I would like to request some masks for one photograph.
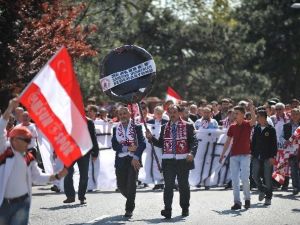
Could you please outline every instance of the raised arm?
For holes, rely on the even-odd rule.
[[[6,146],[7,141],[5,129],[6,129],[7,123],[12,112],[18,105],[19,104],[17,98],[13,98],[15,99],[10,100],[8,107],[5,111],[0,119],[0,153],[6,150],[7,144]]]
[[[13,98],[15,99],[10,100],[8,107],[3,114],[2,117],[4,120],[8,121],[11,114],[18,106],[19,104],[19,102],[17,98]]]

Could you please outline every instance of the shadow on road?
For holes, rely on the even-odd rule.
[[[273,194],[274,197],[276,197],[284,199],[288,199],[293,200],[300,201],[300,196],[296,196],[292,194],[287,195],[279,194]]]
[[[241,216],[243,212],[247,211],[247,209],[243,209],[239,210],[222,210],[224,211],[213,210],[211,211],[218,213],[220,215],[232,215],[232,217],[234,217]]]
[[[45,207],[39,208],[41,209],[53,211],[56,210],[67,209],[78,208],[82,207],[86,207],[86,205],[82,205],[78,203],[79,204],[67,205],[63,205],[52,207],[47,208]]]
[[[163,219],[162,217],[158,218],[149,219],[137,220],[131,220],[134,222],[143,222],[149,224],[154,224],[165,223],[163,224],[167,223],[184,222],[185,220],[185,218],[181,216],[175,216],[177,217],[173,217],[170,219]]]
[[[292,212],[300,213],[300,209],[292,209]]]
[[[151,189],[146,189],[148,190],[142,189],[137,189],[136,192],[139,193],[161,193],[164,191],[162,190],[155,190],[155,191]],[[113,191],[107,190],[99,191],[99,190],[95,192],[90,192],[86,194],[100,194],[98,193],[105,194],[112,194],[117,193],[121,194],[120,193],[119,191]]]
[[[36,192],[31,194],[33,195],[31,196],[40,196],[55,195],[61,195],[65,193],[63,192],[58,193],[54,192],[42,192],[38,193]]]
[[[77,223],[67,224],[70,225],[94,225],[111,224],[109,225],[116,224],[121,225],[126,223],[126,222],[130,220],[130,219],[125,218],[121,215],[116,216],[108,217],[94,221],[89,222],[85,223]]]

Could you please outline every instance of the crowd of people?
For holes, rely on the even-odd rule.
[[[197,141],[194,130],[205,129],[227,129],[227,139],[219,160],[221,164],[225,157],[229,156],[232,187],[234,196],[232,210],[242,209],[242,202],[240,196],[240,182],[242,183],[246,209],[251,207],[251,199],[250,188],[255,187],[259,190],[258,201],[265,200],[264,205],[271,205],[272,193],[274,189],[280,188],[284,191],[288,191],[290,177],[292,182],[293,194],[298,195],[300,188],[300,171],[299,167],[300,155],[299,145],[300,135],[300,101],[294,98],[288,104],[284,104],[277,98],[270,99],[260,106],[255,106],[251,100],[243,100],[235,102],[229,98],[225,98],[220,101],[214,101],[208,102],[204,99],[198,102],[179,101],[175,104],[172,100],[162,103],[148,105],[147,101],[140,102],[141,112],[139,113],[136,106],[120,104],[107,105],[105,104],[97,105],[95,100],[90,100],[86,108],[89,131],[93,141],[93,147],[89,153],[76,161],[80,171],[80,179],[78,197],[81,204],[86,204],[85,194],[88,188],[88,177],[89,163],[97,158],[99,150],[96,139],[95,124],[102,122],[114,123],[112,138],[112,149],[116,151],[115,170],[118,189],[126,199],[125,217],[131,217],[134,211],[138,172],[141,166],[141,158],[147,142],[151,144],[158,167],[163,176],[160,182],[156,183],[153,189],[163,189],[165,207],[161,210],[161,215],[168,219],[172,217],[172,201],[174,188],[179,190],[180,196],[180,206],[184,217],[189,215],[190,188],[188,179],[190,170],[194,168],[194,159],[197,152]],[[67,198],[63,203],[71,203],[75,201],[75,192],[72,178],[74,170],[72,166],[68,168],[62,167],[58,174],[50,175],[42,173],[43,165],[38,149],[37,141],[38,131],[26,110],[19,105],[17,99],[12,99],[5,113],[1,114],[0,125],[0,171],[9,169],[9,173],[0,173],[1,184],[0,189],[0,224],[27,224],[29,212],[32,180],[36,180],[43,183],[52,182],[66,176],[64,183],[64,190]],[[145,133],[142,128],[145,123],[159,125],[162,129],[156,134],[147,128]],[[27,215],[20,219],[18,212],[26,207]],[[52,190],[59,192],[57,184]],[[20,174],[17,176],[9,176],[9,174]],[[15,220],[23,220],[19,223]]]

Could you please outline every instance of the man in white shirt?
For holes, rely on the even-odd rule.
[[[214,119],[212,117],[212,109],[211,109],[208,107],[204,107],[203,110],[203,117],[199,119],[195,122],[195,128],[196,130],[203,129],[217,129],[218,127],[218,122]]]
[[[28,224],[31,198],[31,190],[32,182],[39,183],[46,183],[61,178],[66,175],[66,170],[63,170],[59,173],[55,175],[42,174],[41,170],[39,169],[33,156],[27,150],[32,138],[31,132],[25,127],[18,127],[11,130],[9,134],[10,140],[8,144],[5,134],[5,130],[10,114],[18,105],[17,99],[11,100],[7,109],[0,119],[0,225],[24,225]]]

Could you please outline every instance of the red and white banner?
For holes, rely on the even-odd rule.
[[[74,73],[71,60],[66,48],[62,47],[58,52],[42,69],[25,89],[20,97],[20,101],[26,108],[38,127],[47,138],[54,148],[57,155],[66,166],[70,166],[73,162],[89,151],[92,147],[92,141],[88,129],[79,85]]]
[[[167,94],[165,100],[165,101],[172,100],[174,103],[175,104],[179,103],[180,99],[181,101],[182,99],[178,93],[173,89],[170,87],[169,86],[167,90]]]

